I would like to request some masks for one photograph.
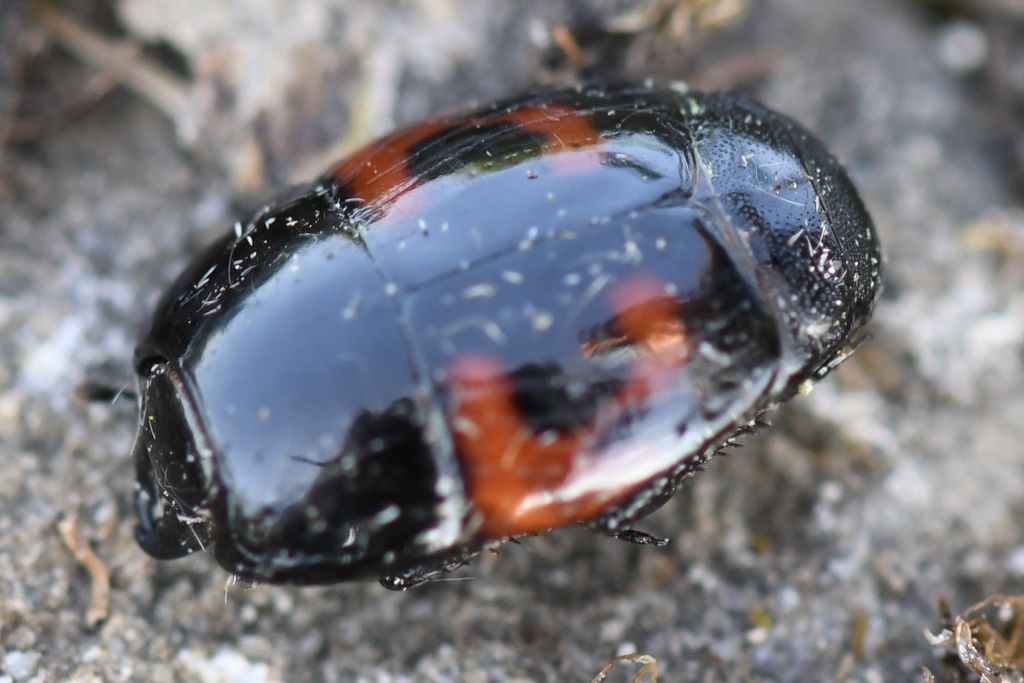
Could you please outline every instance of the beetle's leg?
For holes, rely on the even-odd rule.
[[[466,549],[438,558],[427,559],[420,563],[394,573],[382,573],[378,578],[378,582],[388,590],[403,591],[437,579],[468,564],[474,558],[487,548],[496,548],[501,542],[491,542],[483,545],[475,544]]]
[[[636,545],[649,545],[659,547],[665,546],[670,542],[668,538],[658,537],[646,532],[635,529],[623,529],[612,534],[613,537]]]

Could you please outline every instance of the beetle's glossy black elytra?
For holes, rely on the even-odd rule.
[[[642,87],[592,87],[536,93],[408,127],[368,145],[314,183],[268,206],[207,250],[168,289],[136,351],[142,417],[136,444],[138,541],[153,557],[174,558],[212,544],[222,566],[248,580],[319,584],[376,575],[389,588],[404,588],[434,577],[504,539],[578,522],[629,540],[650,541],[629,526],[667,501],[681,481],[764,410],[827,373],[847,351],[851,335],[869,318],[879,286],[880,250],[872,223],[846,173],[816,138],[789,119],[741,96]]]

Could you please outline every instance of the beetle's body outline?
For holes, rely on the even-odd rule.
[[[831,370],[873,308],[880,278],[880,257],[873,225],[847,175],[819,141],[791,120],[741,96],[632,87],[585,87],[535,93],[410,126],[367,145],[315,182],[268,206],[199,256],[166,293],[136,353],[142,418],[135,448],[140,545],[155,557],[177,557],[214,542],[220,564],[246,579],[272,582],[323,583],[376,575],[389,588],[405,588],[435,577],[505,539],[578,522],[625,539],[646,540],[629,526],[667,501],[682,480],[765,410]]]

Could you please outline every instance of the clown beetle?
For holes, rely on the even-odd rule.
[[[137,542],[155,558],[175,558],[212,545],[220,565],[247,581],[318,584],[375,576],[388,588],[401,589],[432,579],[505,540],[575,523],[638,543],[653,540],[630,525],[664,504],[685,478],[766,410],[829,372],[849,352],[854,333],[869,319],[880,284],[880,251],[874,226],[845,171],[817,138],[790,119],[742,96],[689,90],[591,86],[536,92],[406,127],[365,146],[316,181],[266,206],[198,257],[165,293],[136,351],[141,419],[135,446]]]

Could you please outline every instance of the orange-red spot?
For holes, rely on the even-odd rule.
[[[449,370],[449,380],[454,392],[456,438],[469,476],[470,495],[482,516],[481,535],[499,537],[533,532],[564,524],[565,513],[561,504],[524,507],[526,500],[535,493],[555,489],[566,480],[582,441],[587,435],[584,431],[543,440],[525,423],[514,402],[514,386],[499,360],[483,355],[472,355],[458,359]]]
[[[403,195],[416,187],[420,183],[408,173],[407,161],[409,148],[426,138],[449,128],[451,124],[445,120],[433,120],[404,129],[366,145],[335,167],[330,174],[332,178],[345,186],[351,196],[366,204],[371,204],[385,211]]]
[[[570,106],[566,105],[551,104],[545,106],[531,107],[518,110],[496,117],[496,121],[506,121],[514,123],[526,130],[544,135],[548,140],[547,149],[554,152],[591,146],[600,142],[600,132],[591,125],[589,118]]]
[[[623,500],[644,483],[631,481],[617,488],[615,480],[600,491],[573,488],[589,464],[587,450],[607,420],[596,420],[571,432],[534,433],[515,405],[515,386],[501,360],[483,354],[460,357],[449,367],[449,384],[453,393],[455,436],[467,475],[470,496],[482,517],[479,535],[496,538],[536,532],[595,517],[613,503]],[[685,362],[685,330],[679,318],[679,304],[667,294],[661,282],[652,276],[641,275],[617,285],[610,294],[621,327],[633,343],[646,347],[650,352],[640,354],[631,371],[630,379],[608,404],[613,414],[623,414],[644,404],[653,394],[666,388]]]
[[[635,341],[647,344],[651,339],[661,336],[678,322],[680,307],[677,301],[666,293],[663,281],[651,273],[641,273],[614,285],[609,292],[609,298],[612,305],[617,312],[617,321],[625,333]]]
[[[544,136],[546,140],[545,150],[548,161],[553,171],[563,173],[585,171],[593,168],[600,162],[599,151],[597,146],[601,139],[601,132],[593,127],[588,116],[567,105],[552,104],[544,106],[525,108],[497,117],[497,121],[509,121],[527,130]],[[586,149],[590,147],[590,154],[563,154],[562,152]]]
[[[639,357],[630,382],[626,390],[629,394],[628,400],[635,403],[665,388],[672,380],[672,373],[657,370],[681,368],[686,363],[689,351],[686,330],[681,318],[681,305],[666,292],[664,284],[660,279],[650,273],[640,273],[614,286],[609,295],[612,304],[617,313],[617,323],[630,340],[645,347],[650,353]]]
[[[591,125],[588,118],[567,105],[551,104],[471,119],[439,118],[403,129],[368,144],[337,165],[328,175],[345,186],[352,198],[383,212],[401,212],[400,218],[412,217],[428,198],[410,201],[411,191],[422,185],[422,180],[410,175],[407,162],[410,149],[418,143],[457,124],[484,126],[507,121],[544,137],[546,160],[555,172],[570,172],[592,168],[599,160],[596,149],[589,154],[560,154],[560,152],[594,147],[600,140],[600,132]]]

